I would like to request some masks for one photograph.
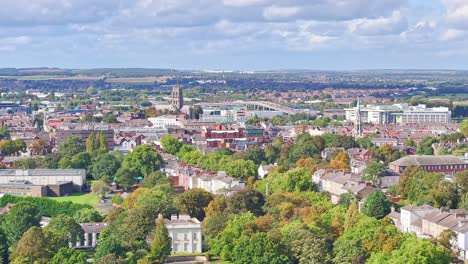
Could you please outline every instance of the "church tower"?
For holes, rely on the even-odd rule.
[[[363,137],[363,132],[361,116],[360,107],[360,102],[358,97],[357,102],[356,110],[355,114],[354,127],[352,133],[354,138],[359,138]]]
[[[172,89],[172,105],[175,109],[180,110],[182,109],[184,103],[183,100],[183,90],[181,86],[179,85],[175,85]]]

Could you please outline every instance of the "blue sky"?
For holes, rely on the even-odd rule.
[[[0,67],[36,67],[40,66],[74,68],[117,67],[141,67],[156,68],[248,70],[277,69],[313,69],[336,70],[404,68],[409,69],[468,69],[468,0],[98,0],[1,0],[0,5]]]

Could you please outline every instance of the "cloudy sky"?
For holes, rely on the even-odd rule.
[[[39,66],[77,68],[106,67],[151,67],[189,69],[259,70],[264,69],[322,69],[326,70],[399,68],[440,69],[468,69],[468,0],[0,0],[0,67],[35,67]]]

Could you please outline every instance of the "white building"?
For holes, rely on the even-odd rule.
[[[81,191],[85,183],[86,178],[86,174],[85,170],[81,169],[34,169],[28,170],[16,169],[2,169],[0,172],[0,184],[7,184],[17,182],[27,182],[36,185],[44,186],[49,185],[54,185],[59,184],[65,182],[73,182],[73,189],[78,192]]]
[[[178,119],[176,115],[162,115],[164,116],[152,117],[148,118],[148,121],[152,123],[154,128],[165,128],[169,126],[181,126],[181,122]]]
[[[427,108],[427,106],[423,104],[416,106],[408,106],[408,104],[395,104],[393,105],[367,105],[360,108],[361,118],[363,123],[379,124],[383,125],[388,124],[406,124],[429,123],[450,123],[451,119],[451,112],[448,107],[441,107]],[[356,119],[357,107],[345,109],[346,120],[352,122]]]
[[[270,164],[268,165],[260,165],[258,169],[258,175],[259,179],[263,179],[269,174],[269,170],[277,165],[273,164]]]
[[[217,175],[203,175],[190,177],[189,182],[189,189],[198,188],[203,189],[214,194],[220,194],[222,193],[227,194],[245,189],[245,184],[237,179],[226,175],[225,171],[219,171]]]
[[[202,230],[201,223],[197,218],[192,218],[188,215],[172,215],[170,220],[165,219],[164,222],[172,241],[172,253],[202,253]]]

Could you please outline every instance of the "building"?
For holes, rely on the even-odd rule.
[[[172,215],[170,220],[165,219],[164,222],[172,241],[172,253],[202,253],[202,230],[201,223],[197,218],[192,218],[188,215]]]
[[[403,125],[408,124],[412,124],[425,123],[423,124],[432,123],[438,123],[445,124],[451,122],[451,112],[448,107],[443,107],[427,108],[426,105],[420,105],[406,109],[399,113],[393,113],[397,124],[401,124]]]
[[[101,130],[87,129],[75,129],[65,130],[59,129],[61,130],[56,130],[56,143],[58,147],[70,137],[73,136],[80,138],[82,143],[85,144],[87,138],[92,134],[96,135],[100,133],[103,133],[106,138],[107,146],[108,144],[108,149],[113,150],[114,148],[114,130],[110,129]]]
[[[408,205],[400,208],[400,213],[393,211],[388,216],[392,219],[395,225],[400,231],[415,234],[419,237],[431,238],[438,238],[444,230],[453,230],[457,236],[455,243],[457,248],[460,252],[459,259],[466,261],[468,260],[468,211],[459,209],[452,210],[443,208],[437,209],[429,205],[416,206]]]
[[[180,126],[182,125],[177,116],[175,115],[162,115],[164,116],[152,117],[148,118],[148,121],[151,122],[154,128],[166,128],[169,126]]]
[[[272,168],[276,167],[276,164],[270,164],[268,165],[260,165],[257,171],[258,171],[258,175],[259,179],[264,179],[269,173]]]
[[[373,144],[379,147],[383,145],[397,146],[398,142],[398,140],[393,138],[387,138],[384,137],[380,138],[372,138],[371,140],[372,144]]]
[[[26,196],[61,196],[68,195],[74,192],[81,192],[83,189],[85,184],[86,174],[85,170],[79,169],[42,169],[24,170],[4,169],[0,171],[0,193],[5,193]]]
[[[181,86],[179,85],[175,85],[172,89],[172,105],[175,109],[180,110],[181,110],[184,104],[183,95],[183,90]]]
[[[446,107],[427,108],[427,106],[422,104],[417,106],[410,106],[407,104],[396,104],[392,105],[367,105],[358,109],[359,106],[345,109],[345,116],[347,121],[354,122],[358,119],[357,114],[359,111],[361,122],[366,123],[382,125],[397,124],[403,125],[408,124],[426,124],[430,123],[435,124],[448,124],[451,120],[451,111]]]
[[[94,248],[97,246],[98,242],[99,236],[102,231],[107,225],[107,223],[103,222],[96,222],[94,223],[81,223],[80,225],[83,231],[83,240],[78,240],[76,244],[73,246],[76,248]]]
[[[12,114],[21,113],[30,114],[32,113],[31,106],[27,105],[20,105],[19,103],[11,102],[0,102],[0,114],[4,115],[5,114]]]
[[[204,127],[201,132],[201,136],[206,140],[206,146],[210,148],[231,148],[233,149],[240,148],[239,145],[244,146],[247,140],[244,128],[238,128],[223,126],[218,126],[214,128],[210,127]]]
[[[344,170],[322,169],[318,169],[312,176],[312,181],[318,184],[320,191],[330,193],[332,203],[336,204],[340,202],[339,201],[341,195],[347,193],[352,193],[356,195],[359,200],[363,199],[369,195],[374,189],[372,186],[361,181],[359,175],[352,174],[351,171]]]
[[[404,169],[411,165],[419,166],[423,170],[429,172],[441,173],[445,174],[452,175],[465,170],[468,170],[468,163],[456,156],[450,155],[431,156],[429,155],[409,155],[411,156],[406,156],[399,159],[388,164],[390,169],[397,173],[402,173]]]

